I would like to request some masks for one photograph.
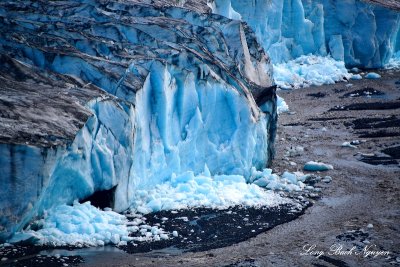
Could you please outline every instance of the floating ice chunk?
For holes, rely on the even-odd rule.
[[[354,73],[356,73],[360,72],[360,69],[356,67],[353,67],[350,71]]]
[[[307,171],[322,171],[333,170],[333,166],[331,165],[320,162],[308,161],[304,166],[304,170]]]
[[[363,77],[359,74],[353,74],[351,77],[352,80],[361,80],[362,78]]]
[[[381,78],[381,75],[378,74],[374,72],[372,72],[368,73],[365,77],[367,79],[377,79]]]
[[[177,231],[173,231],[172,234],[174,237],[178,237],[178,232]]]
[[[367,228],[371,228],[370,229],[374,227],[373,224],[372,225],[371,223],[367,225]]]

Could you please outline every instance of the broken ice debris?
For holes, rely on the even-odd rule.
[[[288,157],[300,156],[304,151],[304,147],[300,146],[295,146],[297,147],[293,147],[287,148],[287,151],[285,152],[285,156]]]
[[[289,112],[289,107],[283,98],[277,95],[277,113],[280,114]]]
[[[343,147],[356,148],[358,148],[356,146],[351,144],[351,142],[343,142],[341,146]]]
[[[308,161],[304,166],[304,170],[307,171],[322,171],[333,170],[333,166],[331,165],[320,162]]]
[[[354,74],[356,75],[352,75],[351,78],[353,80],[361,80],[362,78],[363,77],[359,74]]]
[[[332,177],[330,176],[325,176],[321,181],[325,183],[330,183],[332,181]]]
[[[378,74],[374,72],[372,72],[368,73],[365,77],[367,79],[377,79],[381,78],[381,75]]]

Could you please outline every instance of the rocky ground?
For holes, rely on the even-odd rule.
[[[217,240],[223,237],[230,242],[212,242],[208,232],[214,229],[207,224],[215,215],[208,216],[206,211],[201,211],[198,220],[204,228],[192,234],[189,228],[181,229],[181,235],[187,230],[188,239],[181,245],[154,247],[142,247],[136,251],[134,247],[125,248],[126,253],[109,247],[98,249],[51,251],[48,260],[58,261],[56,265],[63,266],[65,262],[60,261],[60,256],[71,256],[66,264],[75,265],[82,261],[78,266],[318,266],[400,266],[400,236],[399,232],[400,206],[399,180],[400,176],[400,72],[381,71],[382,78],[377,80],[363,80],[291,91],[278,92],[288,103],[291,112],[280,115],[277,141],[276,146],[277,154],[272,167],[277,172],[302,170],[304,163],[311,160],[324,162],[334,165],[334,170],[317,174],[323,177],[330,175],[333,179],[330,183],[318,182],[316,186],[322,189],[322,198],[309,201],[313,203],[298,219],[284,218],[285,223],[270,229],[265,213],[272,213],[263,209],[256,211],[239,209],[220,213],[220,222],[229,225],[248,216],[255,223],[258,219],[261,226],[256,232],[251,229],[243,229],[251,238],[244,241],[239,232],[225,233],[223,225],[215,224],[215,231],[223,232]],[[300,145],[305,151],[297,153],[287,153]],[[365,257],[367,252],[379,252],[383,255]],[[169,220],[171,225],[182,219],[177,218]],[[189,219],[197,214],[187,213]],[[350,142],[349,146],[341,146],[345,142]],[[239,243],[233,242],[235,235]]]

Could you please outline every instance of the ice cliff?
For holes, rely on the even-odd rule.
[[[212,14],[205,1],[185,1],[172,4],[168,1],[42,1],[9,1],[0,3],[0,136],[0,239],[6,238],[51,207],[87,198],[95,192],[112,189],[114,193],[111,205],[117,211],[123,211],[131,205],[137,190],[150,189],[188,171],[198,174],[206,172],[211,175],[240,175],[248,180],[253,167],[260,169],[269,164],[272,156],[276,122],[276,97],[272,79],[272,68],[269,58],[258,43],[252,30],[243,22]]]
[[[357,0],[340,0],[336,1],[328,0],[210,0],[209,4],[215,13],[221,14],[234,19],[240,18],[248,23],[255,33],[274,64],[285,62],[303,55],[312,54],[322,56],[330,55],[337,60],[344,61],[347,67],[379,68],[384,66],[396,51],[400,50],[400,36],[399,32],[400,20],[400,11],[377,5]]]

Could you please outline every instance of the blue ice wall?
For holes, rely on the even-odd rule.
[[[272,66],[269,58],[257,41],[253,32],[244,22],[209,13],[201,13],[188,9],[173,7],[159,7],[136,2],[96,1],[11,1],[0,4],[0,20],[4,21],[4,27],[0,27],[0,52],[20,61],[27,67],[38,66],[43,72],[56,73],[68,81],[70,76],[84,87],[94,84],[106,96],[92,99],[84,103],[91,115],[67,146],[53,148],[53,157],[44,160],[38,147],[26,148],[32,155],[28,164],[21,164],[21,172],[8,171],[2,181],[10,188],[14,179],[21,183],[22,187],[7,191],[0,205],[0,212],[9,208],[8,214],[18,210],[18,216],[1,221],[0,233],[6,236],[23,227],[27,221],[56,205],[86,198],[97,191],[115,188],[114,210],[121,211],[128,209],[137,191],[149,189],[169,180],[175,175],[188,171],[199,174],[207,170],[211,175],[239,174],[248,179],[252,168],[262,169],[271,161],[277,120],[275,88],[272,83]],[[22,153],[15,158],[11,157],[9,146],[0,146],[1,166],[11,166],[13,162],[26,162]],[[29,180],[38,185],[33,193],[26,193],[27,185],[22,182],[31,167],[33,172]],[[18,192],[22,194],[16,206],[7,199]],[[262,112],[258,106],[263,105],[269,108]],[[229,16],[239,16],[231,10]]]
[[[330,54],[337,60],[344,60],[348,67],[355,66],[369,68],[375,68],[382,67],[399,47],[397,35],[400,23],[400,13],[380,6],[365,3],[357,0],[341,0],[335,1],[327,0],[231,0],[230,4],[224,0],[224,5],[217,5],[223,0],[215,0],[216,6],[226,6],[234,10],[221,12],[221,8],[214,10],[222,14],[231,14],[240,13],[242,19],[248,23],[256,33],[265,50],[269,53],[273,63],[280,63],[310,53],[323,56]]]

